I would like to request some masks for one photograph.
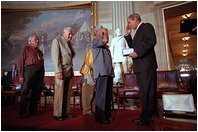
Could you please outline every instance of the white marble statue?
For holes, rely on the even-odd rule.
[[[123,35],[122,37],[121,31],[118,27],[115,32],[116,36],[116,37],[113,38],[111,42],[110,48],[112,59],[114,66],[114,71],[115,75],[114,80],[114,84],[119,83],[117,82],[122,83],[123,83],[122,76],[123,73],[127,73],[129,68],[128,66],[128,62],[131,61],[129,57],[127,57],[123,56],[122,51],[123,49],[128,48],[128,45],[124,37]]]

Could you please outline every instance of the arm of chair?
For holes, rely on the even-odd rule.
[[[81,88],[82,87],[82,83],[77,83],[76,86],[77,84],[77,88]]]
[[[123,91],[123,85],[113,85],[113,89],[117,90],[116,91],[115,93],[114,91],[114,95],[117,97],[118,95],[118,97],[122,95],[123,95],[123,93],[124,89]]]
[[[134,89],[124,89],[123,94],[124,92],[124,96],[134,96],[135,98],[135,96],[139,97],[140,93],[139,94],[139,89],[132,88]]]

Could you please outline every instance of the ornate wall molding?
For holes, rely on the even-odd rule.
[[[27,10],[50,10],[54,9],[71,8],[78,8],[87,7],[85,6],[89,7],[92,2],[88,1],[76,1],[74,2],[60,2],[52,3],[40,2],[42,4],[38,4],[39,2],[36,2],[36,4],[21,4],[19,1],[19,4],[12,4],[8,2],[9,3],[3,2],[1,4],[1,9],[4,10],[24,10],[22,11]]]

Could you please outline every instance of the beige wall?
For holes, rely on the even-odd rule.
[[[147,22],[151,23],[154,27],[156,32],[157,39],[157,43],[155,49],[157,58],[158,66],[158,70],[167,70],[174,69],[174,67],[172,64],[172,59],[169,51],[169,47],[166,41],[165,36],[165,28],[162,11],[162,5],[167,4],[167,2],[156,2],[158,3],[151,1],[131,1],[131,4],[133,8],[132,10],[135,12],[140,14],[143,22]],[[112,17],[113,11],[112,13],[113,7],[113,1],[100,1],[98,2],[97,3],[97,22],[102,25],[108,28],[109,29],[110,41],[114,36],[113,31],[114,33]],[[123,18],[123,20],[125,19],[127,18]]]

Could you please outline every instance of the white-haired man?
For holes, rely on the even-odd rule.
[[[19,58],[19,81],[23,83],[21,93],[21,98],[19,112],[21,118],[26,118],[30,116],[31,115],[40,115],[40,114],[37,110],[39,99],[40,101],[40,96],[43,85],[44,71],[44,64],[43,53],[38,49],[39,43],[39,36],[38,38],[37,34],[32,34],[28,39],[28,45],[24,47],[21,54]],[[27,106],[28,108],[29,94],[31,90],[29,106],[29,110],[28,110]]]
[[[70,42],[71,42],[73,36],[72,29],[69,27],[65,27],[63,30],[62,36],[61,37],[59,36],[54,39],[52,43],[51,52],[52,61],[54,66],[55,78],[55,86],[54,105],[54,109],[53,114],[55,119],[61,121],[67,118],[69,118],[73,117],[70,113],[70,102],[71,82],[73,75],[74,77],[73,68],[73,58],[75,55],[75,53]]]
[[[96,102],[95,117],[95,121],[98,122],[105,124],[108,124],[111,120],[111,108],[112,90],[114,73],[112,65],[112,62],[110,50],[108,48],[107,44],[109,40],[108,34],[108,30],[102,26],[98,25],[100,26],[96,26],[94,30],[95,36],[95,37],[92,42],[91,45],[93,56],[94,63],[93,68],[94,74],[94,78],[96,81]]]

